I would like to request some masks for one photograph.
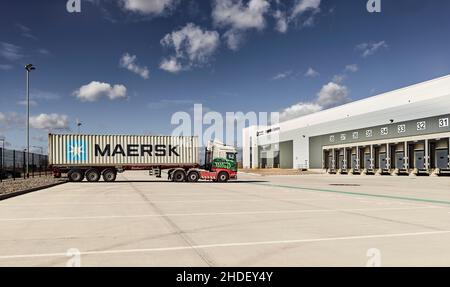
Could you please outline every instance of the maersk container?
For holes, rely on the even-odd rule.
[[[53,166],[59,166],[63,167],[72,166],[101,166],[122,167],[125,169],[154,166],[161,166],[165,167],[176,166],[199,166],[198,137],[164,136],[140,135],[86,135],[64,134],[49,134],[49,164]]]

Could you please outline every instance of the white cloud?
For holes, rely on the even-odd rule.
[[[19,114],[15,112],[11,112],[7,114],[0,112],[0,127],[4,129],[7,129],[18,126],[23,126],[23,125],[25,122],[24,118],[19,115]]]
[[[287,71],[279,73],[272,77],[272,80],[279,80],[284,79],[288,77],[292,74],[292,71],[290,70],[288,71]]]
[[[276,21],[276,25],[275,28],[278,32],[282,33],[286,33],[288,29],[288,20],[286,16],[286,14],[279,10],[278,10],[274,12],[273,17],[274,17]]]
[[[311,67],[306,71],[306,74],[305,72],[304,76],[309,77],[316,77],[320,75],[318,72]]]
[[[175,5],[176,1],[172,0],[120,0],[122,4],[124,9],[130,11],[148,15],[159,15],[164,13],[167,9],[171,8]]]
[[[104,83],[96,81],[92,81],[92,82],[86,85],[81,86],[78,90],[73,93],[78,99],[84,102],[93,102],[98,100],[102,97],[105,96],[112,100],[123,98],[127,98],[126,97],[127,88],[123,85],[116,85],[112,86],[108,83]]]
[[[350,64],[352,65],[347,65],[345,68],[345,72],[356,72],[360,69],[359,68],[357,64]]]
[[[229,27],[233,29],[243,30],[255,28],[256,29],[263,29],[266,23],[264,15],[268,12],[270,5],[268,1],[264,0],[251,0],[245,5],[242,0],[215,0],[213,6],[212,16],[215,24],[220,26]]]
[[[130,53],[125,53],[121,58],[119,63],[120,67],[124,68],[140,76],[145,79],[149,79],[149,71],[147,67],[145,66],[141,67],[136,63],[137,57],[138,56],[132,55],[128,54]]]
[[[320,91],[318,92],[314,101],[308,102],[300,102],[285,109],[280,112],[280,121],[285,121],[313,113],[342,104],[344,104],[350,101],[348,88],[342,85],[332,82],[330,82],[322,87]]]
[[[281,33],[286,33],[288,30],[290,25],[294,23],[296,26],[303,27],[310,27],[315,25],[315,19],[316,15],[320,12],[320,8],[321,0],[296,0],[292,6],[285,13],[278,9],[272,15],[275,20],[275,30]],[[276,3],[279,7],[281,1],[276,1]],[[281,6],[284,7],[284,5]]]
[[[167,71],[167,72],[176,73],[180,72],[183,68],[180,63],[179,63],[175,57],[172,57],[168,59],[163,59],[161,63],[160,64],[160,69]]]
[[[291,16],[291,18],[293,18],[301,15],[308,11],[317,11],[319,8],[321,1],[322,0],[298,0],[293,9]]]
[[[52,114],[44,114],[44,113],[37,116],[34,116],[30,117],[30,125],[32,128],[39,129],[49,130],[60,129],[66,129],[69,127],[68,120],[68,116],[66,115],[62,115],[54,113]]]
[[[225,38],[228,48],[234,51],[237,51],[242,43],[244,39],[244,32],[240,31],[242,30],[236,30],[232,29],[227,31],[226,31],[223,36]]]
[[[4,42],[0,42],[1,46],[0,51],[0,55],[7,59],[7,60],[14,61],[23,58],[24,56],[22,53],[22,48],[13,44]]]
[[[251,29],[263,30],[266,25],[265,14],[270,10],[270,3],[266,0],[249,0],[246,4],[241,0],[215,0],[213,4],[212,19],[213,17],[214,24],[220,27],[228,28],[224,35],[228,47],[233,50],[237,50],[244,37],[244,31]]]
[[[287,108],[280,112],[280,121],[285,121],[299,117],[309,114],[321,111],[323,108],[319,105],[315,103],[305,103],[301,102]]]
[[[386,41],[379,41],[381,42],[373,43],[362,43],[356,46],[356,50],[361,51],[363,57],[368,57],[375,54],[377,52],[382,49],[387,49],[388,47],[388,43],[387,45]]]
[[[322,87],[322,88],[317,95],[317,103],[324,107],[331,107],[335,106],[349,102],[349,92],[347,87],[333,82],[330,82]]]
[[[160,42],[163,47],[173,49],[175,53],[168,59],[163,59],[160,68],[169,71],[179,71],[183,69],[188,69],[192,67],[199,67],[207,64],[210,59],[220,45],[219,33],[215,31],[202,30],[200,27],[188,22],[188,24],[179,30],[173,32],[166,35]]]

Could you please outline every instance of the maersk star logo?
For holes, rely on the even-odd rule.
[[[84,140],[73,140],[67,142],[66,150],[67,152],[67,160],[70,161],[86,161],[87,157],[87,146]]]

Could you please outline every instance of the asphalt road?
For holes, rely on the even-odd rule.
[[[120,175],[117,183],[70,183],[9,199],[0,202],[0,266],[251,266],[450,266],[450,178],[341,176],[321,175],[261,177],[240,174],[238,181],[224,184],[214,183],[180,184],[153,180],[143,172],[128,172]]]

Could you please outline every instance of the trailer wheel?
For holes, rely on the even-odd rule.
[[[85,174],[87,181],[92,182],[98,182],[100,179],[100,174],[98,170],[96,169],[89,169]]]
[[[69,181],[74,182],[79,182],[83,181],[84,177],[84,173],[80,170],[70,170],[68,174]]]
[[[229,178],[229,176],[227,172],[223,171],[221,173],[220,171],[217,177],[217,181],[220,182],[227,182]]]
[[[176,182],[184,182],[186,177],[186,175],[184,171],[182,170],[176,170],[173,174],[173,181]]]
[[[116,179],[116,175],[117,177],[116,171],[111,169],[105,169],[107,170],[103,171],[103,178],[105,182],[114,182]]]
[[[190,173],[189,171],[187,178],[189,183],[190,182],[198,182],[200,177],[199,173],[196,171],[192,171]]]

